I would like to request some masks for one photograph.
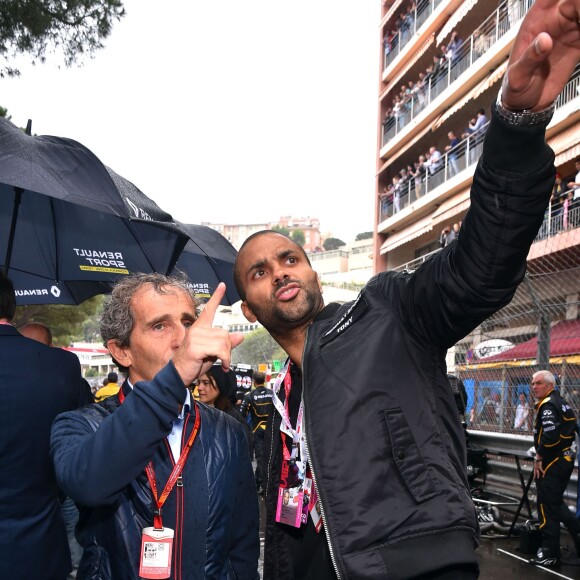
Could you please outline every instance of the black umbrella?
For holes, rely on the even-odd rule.
[[[187,241],[187,236],[177,228],[171,217],[130,182],[108,168],[89,150],[78,142],[61,137],[28,135],[5,119],[0,119],[0,265],[10,278],[14,272],[33,274],[54,282],[75,281],[112,282],[130,273],[141,272],[170,272]]]
[[[198,298],[205,301],[212,295],[220,281],[226,283],[226,293],[221,303],[223,305],[231,305],[240,300],[233,281],[233,266],[237,253],[233,245],[217,231],[205,226],[192,224],[177,223],[180,229],[187,234],[190,239],[185,247],[176,264],[175,269],[184,272],[188,276]]]
[[[15,289],[17,305],[44,305],[48,304],[77,305],[94,296],[111,292],[112,283],[95,281],[75,281],[59,282],[11,269],[11,280]]]
[[[240,299],[233,283],[233,265],[237,252],[231,243],[218,232],[208,227],[194,224],[182,224],[177,222],[179,228],[190,237],[175,266],[172,273],[181,272],[186,274],[196,295],[200,300],[205,301],[211,296],[220,282],[226,282],[226,292],[221,305],[231,305]],[[79,281],[57,282],[11,269],[11,276],[16,292],[18,305],[45,304],[78,304],[93,296],[110,292],[112,284],[98,281]]]

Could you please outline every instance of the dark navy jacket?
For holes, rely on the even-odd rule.
[[[152,381],[136,383],[133,392],[127,384],[123,388],[126,398],[121,406],[117,396],[74,412],[59,416],[53,426],[51,445],[58,481],[79,506],[80,516],[76,534],[84,552],[77,576],[78,580],[137,580],[142,529],[153,525],[153,507],[151,491],[144,469],[152,458],[160,494],[175,463],[166,439],[185,397],[185,389],[171,362]],[[187,580],[203,578],[256,580],[259,549],[257,498],[246,438],[242,426],[223,412],[199,404],[201,419],[200,429],[183,471],[183,486],[175,486],[163,508],[163,524],[175,531],[172,578]],[[182,443],[189,437],[195,421],[193,414],[186,413]]]
[[[59,492],[49,451],[51,424],[59,413],[77,408],[82,401],[80,363],[75,355],[57,348],[53,348],[23,336],[12,326],[0,324],[0,579],[27,580],[34,578],[50,580],[64,580],[71,569],[71,561],[66,533],[58,499]]]

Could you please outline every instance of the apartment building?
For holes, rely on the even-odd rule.
[[[305,243],[303,245],[306,252],[317,252],[322,250],[323,239],[320,230],[320,223],[318,218],[285,216],[281,216],[278,222],[272,222],[245,224],[222,224],[202,222],[202,224],[217,231],[228,240],[238,250],[246,239],[254,233],[262,230],[271,229],[274,227],[281,227],[286,229],[291,233],[298,230],[304,234]]]
[[[469,191],[476,163],[480,155],[484,130],[470,133],[469,124],[480,109],[489,118],[491,104],[497,94],[519,23],[531,4],[531,0],[504,1],[497,4],[472,0],[422,0],[417,3],[410,0],[386,0],[382,9],[381,67],[379,89],[379,125],[377,150],[375,267],[377,271],[395,268],[438,248],[440,235],[444,227],[461,221],[469,206]],[[553,120],[548,130],[549,141],[556,154],[556,165],[562,176],[575,176],[574,160],[580,155],[580,117],[578,113],[580,74],[578,69],[561,97]],[[414,178],[404,180],[394,196],[388,189],[419,162],[420,155],[429,160],[432,147],[442,155],[439,161],[428,166],[419,185]],[[447,52],[454,32],[460,44],[450,57],[437,63],[436,71],[431,70],[436,57]],[[448,152],[450,130],[458,137],[458,143]],[[407,95],[404,101],[400,96],[402,91]],[[419,89],[415,86],[425,78]]]
[[[496,98],[519,25],[533,0],[507,0],[492,2],[473,0],[385,0],[382,4],[380,30],[379,112],[377,146],[374,258],[374,272],[415,267],[439,249],[455,223],[459,227],[470,205],[469,191],[480,154],[492,103]],[[475,391],[481,382],[487,388],[499,388],[503,397],[508,386],[526,385],[535,367],[551,368],[569,388],[580,387],[580,328],[577,322],[580,284],[580,195],[567,185],[577,174],[576,160],[580,158],[580,68],[577,68],[558,100],[555,113],[546,134],[554,153],[560,185],[555,193],[528,259],[528,274],[512,303],[456,346],[448,358],[448,367],[463,375]],[[535,339],[538,344],[534,357],[529,348],[512,352],[511,348]],[[568,347],[556,351],[552,333],[560,338],[564,328]],[[495,349],[476,348],[484,341],[494,341]]]

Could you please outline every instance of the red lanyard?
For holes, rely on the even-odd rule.
[[[196,416],[193,430],[182,451],[180,456],[169,477],[161,495],[158,498],[158,491],[155,473],[152,461],[145,468],[146,473],[157,509],[154,512],[154,529],[163,529],[162,520],[162,507],[176,483],[180,478],[182,471],[194,442],[199,431],[200,423],[200,413],[196,402],[194,400],[194,408]],[[121,387],[119,391],[119,400],[121,404],[126,399]]]

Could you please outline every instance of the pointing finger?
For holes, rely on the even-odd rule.
[[[197,326],[208,327],[212,327],[217,309],[225,294],[226,286],[223,282],[218,284],[216,289],[204,308],[196,322]]]

